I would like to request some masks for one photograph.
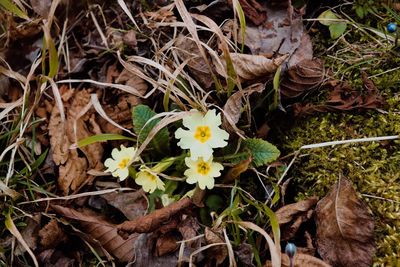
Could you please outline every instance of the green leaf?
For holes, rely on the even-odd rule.
[[[268,142],[264,140],[255,138],[250,138],[245,140],[244,140],[242,144],[242,148],[243,150],[247,150],[252,154],[253,160],[253,164],[257,167],[262,166],[274,161],[279,157],[280,153],[280,152],[275,146]]]
[[[135,139],[127,137],[122,135],[116,134],[97,134],[99,135],[95,135],[79,140],[77,145],[78,145],[79,148],[98,142],[103,142],[111,140],[125,140],[136,141]]]
[[[347,25],[345,22],[340,22],[342,23],[336,23],[329,26],[330,34],[332,39],[336,39],[338,38],[345,32]]]
[[[21,9],[9,0],[0,0],[0,5],[7,10],[12,13],[13,13],[19,17],[24,19],[28,20],[29,18],[25,12],[21,10]]]
[[[151,110],[148,106],[144,105],[138,105],[132,109],[132,115],[134,130],[137,135],[138,135],[138,139],[139,143],[143,143],[149,134],[152,129],[160,122],[159,118],[151,120],[156,114],[155,112]],[[161,154],[166,154],[169,150],[169,132],[167,128],[163,128],[154,136],[150,143],[148,147],[154,149]]]
[[[356,7],[355,10],[355,11],[357,15],[360,19],[363,19],[365,15],[365,12],[363,6],[360,6],[360,5]]]
[[[322,25],[329,26],[337,22],[333,21],[339,19],[337,15],[330,10],[326,10],[318,16],[318,20]]]

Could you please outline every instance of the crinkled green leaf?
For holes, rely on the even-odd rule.
[[[138,135],[138,139],[139,143],[143,143],[149,134],[152,129],[160,122],[159,118],[151,120],[156,114],[155,112],[151,110],[148,106],[144,105],[138,105],[132,109],[132,115],[134,130],[137,135]],[[156,150],[159,154],[165,154],[169,152],[169,132],[167,128],[163,128],[155,135],[149,144],[148,148]]]
[[[329,26],[330,34],[332,39],[336,39],[338,38],[345,32],[347,25],[345,22],[339,22],[341,23],[336,23]]]
[[[330,10],[326,10],[317,17],[319,18],[317,18],[320,23],[326,26],[329,26],[337,22],[334,21],[339,19],[339,17],[337,15]]]
[[[253,160],[253,164],[257,167],[262,166],[274,161],[279,157],[280,153],[280,152],[275,146],[268,142],[264,140],[255,138],[250,138],[245,140],[244,140],[242,144],[242,150],[245,151],[247,150],[252,156]]]

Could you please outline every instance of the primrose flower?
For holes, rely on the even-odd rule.
[[[199,158],[195,161],[188,157],[184,159],[186,164],[189,168],[183,173],[187,177],[186,182],[190,184],[198,183],[199,186],[203,191],[206,187],[211,190],[214,186],[214,178],[221,175],[220,171],[224,169],[221,163],[213,162],[211,156],[208,161],[204,161],[202,157]]]
[[[142,165],[140,168],[140,172],[137,173],[135,181],[138,185],[141,185],[144,191],[147,192],[152,193],[157,189],[159,189],[163,191],[165,190],[164,183],[158,176],[156,172],[152,169],[147,168],[146,166]]]
[[[226,140],[230,137],[226,131],[219,128],[221,124],[221,118],[220,114],[217,115],[215,110],[210,110],[203,116],[198,110],[191,110],[191,115],[183,118],[183,124],[188,130],[180,128],[175,132],[175,137],[180,140],[177,145],[184,149],[190,149],[191,160],[195,160],[201,156],[206,161],[210,159],[213,153],[213,148],[225,147],[227,144]]]
[[[105,167],[109,168],[105,171],[107,172],[111,172],[113,177],[118,177],[122,181],[126,179],[128,177],[129,173],[128,164],[132,161],[134,156],[136,152],[136,148],[132,147],[125,148],[122,144],[119,151],[117,147],[113,149],[111,154],[112,158],[108,158],[104,163]]]

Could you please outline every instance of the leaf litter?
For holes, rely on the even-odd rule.
[[[287,255],[281,252],[281,246],[289,240],[299,243],[293,266],[370,266],[375,248],[373,236],[374,226],[372,218],[348,180],[342,178],[322,200],[314,196],[279,208],[278,184],[272,181],[288,168],[277,147],[268,142],[270,125],[266,118],[274,115],[270,109],[271,94],[279,110],[294,110],[294,119],[320,112],[354,111],[382,108],[386,102],[366,73],[362,72],[364,92],[355,91],[348,82],[332,80],[324,62],[314,56],[311,34],[304,25],[305,8],[294,8],[290,1],[263,3],[254,0],[218,1],[202,5],[178,0],[167,5],[158,1],[156,6],[145,1],[129,4],[122,1],[109,7],[101,5],[80,6],[83,10],[70,9],[68,14],[56,10],[59,17],[70,16],[72,23],[66,21],[63,29],[58,18],[53,17],[52,2],[31,0],[27,15],[37,18],[21,26],[11,11],[7,12],[8,42],[18,42],[34,51],[28,58],[32,62],[41,49],[36,43],[42,42],[40,18],[55,19],[57,26],[46,33],[47,44],[57,40],[59,72],[52,87],[53,93],[44,92],[47,84],[40,77],[48,73],[54,54],[42,55],[42,72],[35,70],[40,98],[24,89],[18,91],[6,88],[17,87],[8,70],[0,73],[0,104],[26,97],[33,100],[32,112],[40,118],[37,128],[26,131],[36,137],[28,137],[37,156],[49,148],[49,154],[38,164],[44,167],[32,176],[35,181],[35,191],[24,191],[23,197],[35,201],[46,193],[72,196],[79,192],[89,191],[88,195],[61,204],[53,201],[49,210],[39,205],[33,208],[41,217],[23,220],[29,224],[20,232],[13,222],[24,217],[7,217],[8,230],[19,242],[14,255],[30,254],[33,263],[38,264],[35,255],[43,266],[74,265],[90,252],[98,259],[141,266],[180,266],[184,264],[204,266],[262,266],[291,266]],[[231,134],[227,149],[216,153],[215,159],[225,161],[222,179],[216,181],[217,200],[210,199],[210,192],[183,185],[182,157],[178,153],[173,133],[191,109],[205,111],[215,108],[221,110],[221,127]],[[174,169],[159,174],[166,183],[165,190],[147,194],[131,179],[119,183],[104,170],[103,162],[115,147],[122,144],[135,146],[139,160],[128,172],[134,178],[136,167],[153,169],[163,162],[162,156],[172,158]],[[94,138],[104,133],[135,139],[136,145],[127,141],[91,142],[87,146],[76,147],[77,141]],[[124,186],[132,188],[133,192],[116,192],[95,196],[90,194],[100,184],[117,188]],[[328,94],[326,102],[306,103],[307,96],[324,92]],[[50,175],[55,183],[46,187],[49,192],[36,186],[38,176],[45,181]],[[258,197],[260,182],[266,193],[275,192],[276,197]],[[77,238],[85,248],[77,247],[64,252]],[[17,114],[11,107],[3,116],[8,120]],[[36,161],[22,157],[21,161],[31,162],[36,171]],[[7,52],[7,59],[16,53],[10,47]],[[316,234],[310,227],[315,216]],[[8,184],[4,184],[1,192],[9,192]],[[1,239],[0,246],[11,243]],[[221,7],[224,12],[216,12],[216,6]],[[290,197],[286,192],[281,202]],[[29,154],[21,148],[20,155]],[[22,68],[17,64],[12,64],[12,68]],[[242,24],[243,15],[247,25]],[[272,230],[274,239],[269,234]]]

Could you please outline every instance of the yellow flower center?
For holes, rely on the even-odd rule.
[[[210,165],[208,163],[204,162],[200,162],[199,164],[198,162],[197,168],[197,172],[202,175],[207,175],[210,170]]]
[[[155,181],[157,177],[155,177],[157,176],[152,174],[148,172],[147,171],[147,176],[149,179],[150,180],[153,182]]]
[[[119,164],[118,163],[118,168],[122,169],[126,168],[130,160],[129,158],[124,158],[124,160],[123,158]]]
[[[195,133],[194,135],[195,139],[199,140],[201,143],[205,143],[211,136],[211,129],[207,126],[198,126],[196,129]]]

